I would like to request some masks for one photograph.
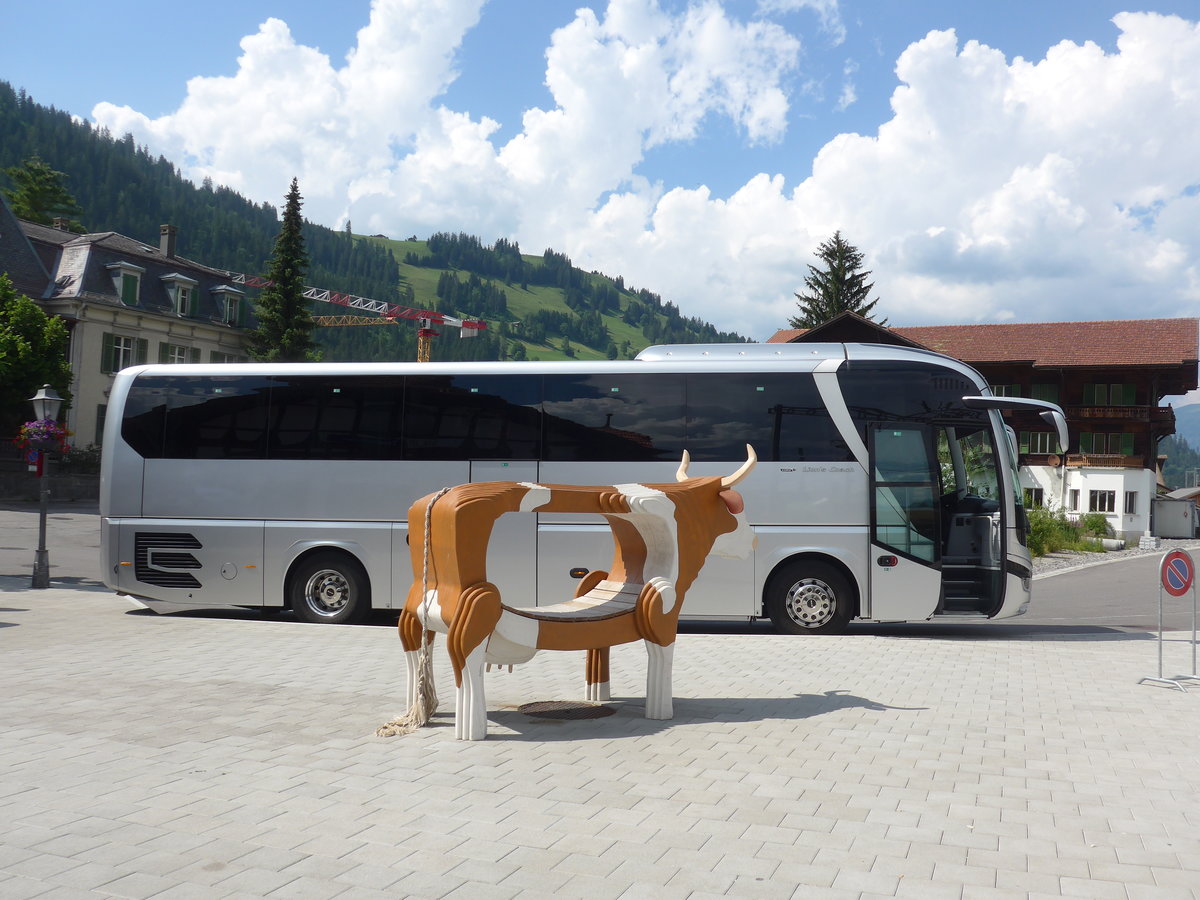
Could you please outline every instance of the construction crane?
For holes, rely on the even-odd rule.
[[[400,306],[364,297],[305,286],[300,294],[304,298],[381,314],[377,316],[338,315],[334,316],[313,316],[313,322],[323,326],[372,325],[394,324],[400,319],[417,321],[417,362],[429,362],[432,338],[441,335],[433,326],[447,326],[459,328],[462,338],[473,337],[479,331],[486,329],[486,321],[463,319],[437,312]],[[259,289],[271,286],[273,282],[263,277],[227,272],[232,282]]]

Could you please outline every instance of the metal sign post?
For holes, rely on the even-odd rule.
[[[1189,553],[1177,549],[1164,554],[1160,562],[1158,617],[1158,676],[1140,678],[1139,683],[1151,682],[1167,684],[1186,692],[1181,680],[1200,680],[1197,670],[1197,599],[1195,585],[1195,565]],[[1163,654],[1164,632],[1163,622],[1164,606],[1163,590],[1174,597],[1180,597],[1190,592],[1192,599],[1192,630],[1191,637],[1192,659],[1192,673],[1188,675],[1177,675],[1173,680],[1163,677]]]

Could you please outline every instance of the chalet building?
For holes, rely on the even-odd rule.
[[[245,335],[253,314],[243,290],[229,283],[227,273],[178,256],[176,227],[164,224],[157,248],[113,232],[78,235],[66,230],[65,220],[51,227],[17,219],[0,196],[0,272],[8,273],[18,291],[37,301],[46,312],[64,319],[70,333],[69,360],[73,375],[71,405],[65,415],[75,446],[100,445],[112,376],[123,367],[150,362],[173,363],[246,361]]]
[[[1117,535],[1129,538],[1151,533],[1152,504],[1158,487],[1158,441],[1176,431],[1173,407],[1159,404],[1164,397],[1180,395],[1197,387],[1197,369],[1200,356],[1200,320],[1193,318],[1081,322],[963,325],[888,328],[848,312],[815,329],[779,331],[768,340],[773,343],[841,341],[897,344],[936,351],[970,364],[987,379],[994,393],[1052,401],[1064,408],[1070,432],[1070,447],[1059,448],[1051,428],[1034,413],[1006,412],[1006,419],[1018,436],[1022,483],[1030,502],[1077,514],[1102,512]]]

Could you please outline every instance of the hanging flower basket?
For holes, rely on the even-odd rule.
[[[71,432],[53,420],[45,419],[25,422],[12,442],[28,456],[34,451],[55,451],[62,453],[70,449],[67,439]]]

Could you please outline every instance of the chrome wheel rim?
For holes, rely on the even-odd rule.
[[[351,587],[343,573],[332,569],[323,569],[314,573],[307,581],[304,592],[305,602],[309,609],[318,616],[327,617],[334,617],[344,610],[351,598]]]
[[[836,594],[827,583],[815,578],[805,578],[795,583],[787,592],[784,605],[788,616],[794,623],[805,628],[816,628],[828,623],[834,615],[837,605]]]

